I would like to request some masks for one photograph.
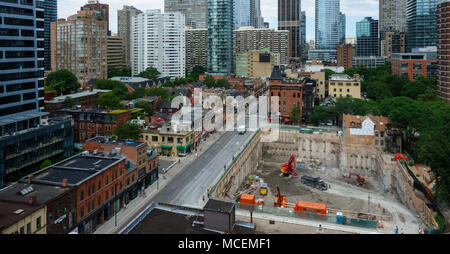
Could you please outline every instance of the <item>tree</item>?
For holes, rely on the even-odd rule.
[[[64,70],[59,70],[51,73],[47,76],[46,80],[46,84],[50,89],[55,91],[58,95],[63,95],[71,93],[69,92],[77,91],[81,86],[78,81],[76,76],[74,74],[67,70],[63,69]]]
[[[215,85],[215,87],[224,88],[228,89],[230,86],[228,80],[224,79],[221,79],[217,80],[217,81]]]
[[[52,161],[48,159],[47,159],[41,163],[40,168],[41,169],[47,168],[48,167],[52,165]]]
[[[97,104],[99,104],[102,109],[107,109],[105,108],[114,109],[120,109],[123,107],[120,102],[121,101],[120,98],[113,94],[115,93],[112,92],[101,94],[97,100]]]
[[[144,71],[139,74],[138,73],[138,77],[146,78],[152,80],[154,80],[158,78],[161,74],[157,69],[153,67],[149,67]]]
[[[329,80],[329,79],[331,76],[332,75],[336,73],[336,72],[333,71],[328,69],[325,69],[325,79],[328,80]]]
[[[76,101],[72,98],[69,96],[68,95],[62,103],[63,108],[70,108],[76,105]]]
[[[117,77],[131,77],[131,74],[132,76],[131,68],[118,69],[114,68],[108,68],[108,78]]]
[[[132,124],[134,123],[127,122],[117,127],[114,133],[118,138],[118,139],[123,140],[131,139],[132,140],[139,140],[141,132],[141,130],[137,124]]]
[[[290,116],[291,121],[295,124],[299,124],[300,123],[302,118],[301,114],[301,110],[300,107],[296,106],[295,105],[292,109]]]
[[[386,83],[379,81],[370,81],[372,82],[368,82],[366,88],[367,93],[367,97],[374,100],[379,100],[384,98],[388,98],[392,96],[390,92]]]
[[[214,78],[212,76],[208,75],[207,75],[204,80],[204,84],[209,88],[213,88],[216,87],[216,82]]]
[[[166,88],[162,87],[152,87],[147,89],[146,90],[146,95],[149,96],[160,96],[162,101],[171,101],[171,95],[170,91]]]
[[[145,96],[146,92],[146,88],[144,87],[139,87],[135,89],[132,94],[132,98],[135,99],[141,98]]]
[[[328,121],[328,118],[329,114],[327,110],[327,108],[320,106],[316,106],[318,107],[314,107],[313,111],[309,118],[309,122],[310,122],[316,126],[317,126],[321,123]]]
[[[204,74],[207,70],[202,66],[194,66],[190,74],[188,75],[194,79],[194,81],[195,81],[199,80],[199,76]]]
[[[150,102],[146,101],[139,101],[141,102],[137,102],[135,105],[136,108],[140,108],[143,109],[143,110],[146,115],[146,116],[150,116],[154,114],[154,108],[152,104]]]

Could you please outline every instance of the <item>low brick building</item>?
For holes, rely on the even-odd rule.
[[[381,116],[359,116],[346,114],[343,121],[344,131],[345,144],[352,145],[375,146],[382,149],[386,148],[386,139],[388,136],[386,132],[390,123],[388,118]]]
[[[97,105],[97,100],[100,95],[104,93],[110,92],[110,90],[90,89],[82,92],[65,95],[56,97],[50,96],[51,93],[48,94],[44,102],[45,112],[49,112],[51,114],[55,114],[61,109],[65,107],[64,103],[68,98],[73,99],[75,105],[79,105],[86,108],[97,108],[98,104]]]

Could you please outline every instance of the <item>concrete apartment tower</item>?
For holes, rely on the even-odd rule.
[[[164,0],[164,12],[168,13],[169,12],[180,12],[185,15],[185,22],[186,26],[191,28],[198,29],[208,29],[208,0]]]
[[[207,69],[208,53],[208,29],[195,29],[187,28],[186,31],[186,58],[185,56],[186,62],[186,67],[189,73],[196,66],[201,66]]]
[[[132,71],[133,75],[137,75],[149,67],[154,67],[160,72],[162,77],[185,77],[185,25],[185,17],[181,12],[169,13],[163,13],[159,10],[148,10],[143,13],[132,17],[132,26],[131,30],[132,36],[131,48],[132,54],[131,60],[132,64]],[[148,38],[152,38],[150,41]]]
[[[98,18],[93,11],[82,10],[66,19],[58,19],[58,21],[51,23],[51,59],[52,71],[66,69],[70,71],[76,76],[83,87],[90,85],[95,80],[107,78],[107,22]]]
[[[142,13],[143,12],[131,6],[124,5],[122,9],[118,11],[117,16],[118,14],[118,36],[123,39],[124,61],[124,68],[131,68],[131,18],[134,16]]]
[[[386,56],[389,60],[393,53],[404,53],[405,51],[406,43],[405,34],[407,26],[406,21],[406,8],[407,0],[379,0],[379,26],[380,48],[380,56]]]
[[[444,100],[448,103],[450,103],[450,44],[450,40],[447,34],[450,34],[450,2],[446,1],[439,4],[437,8],[437,48],[438,70],[437,74],[438,90],[438,96]]]

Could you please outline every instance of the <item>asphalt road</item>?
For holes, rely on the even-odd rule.
[[[199,206],[203,195],[207,196],[207,191],[208,187],[213,186],[215,182],[224,172],[224,166],[230,162],[232,158],[245,144],[245,142],[255,133],[247,131],[246,133],[241,135],[237,132],[226,132],[206,151],[193,162],[181,170],[178,174],[174,176],[168,184],[153,198],[153,202],[159,202],[179,205],[194,206]]]

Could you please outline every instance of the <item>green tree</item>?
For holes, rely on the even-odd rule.
[[[188,75],[191,77],[192,77],[194,81],[195,81],[199,80],[199,76],[204,74],[208,70],[202,66],[194,66],[190,74]]]
[[[224,88],[228,89],[230,86],[228,80],[224,79],[221,79],[217,80],[217,81],[215,85],[215,87]]]
[[[155,68],[153,67],[149,67],[144,71],[138,74],[138,77],[146,78],[152,80],[154,80],[160,77],[161,73]]]
[[[68,95],[62,103],[63,108],[70,108],[76,105],[76,101],[72,98],[69,96]]]
[[[118,69],[116,68],[108,68],[108,78],[119,77],[131,77],[132,75],[132,73],[131,68]]]
[[[325,122],[328,120],[329,113],[326,107],[318,106],[316,107],[314,107],[313,111],[309,118],[309,122],[315,125],[316,126],[318,126],[320,123]]]
[[[302,118],[301,111],[300,107],[296,106],[295,105],[292,109],[290,116],[291,121],[295,124],[299,124],[301,122]]]
[[[48,159],[47,159],[41,163],[40,168],[41,169],[47,168],[48,167],[52,165],[52,161]]]
[[[137,124],[133,124],[129,122],[128,122],[121,125],[116,128],[114,134],[121,140],[125,140],[129,139],[137,141],[140,138],[141,130]]]
[[[333,71],[328,69],[325,69],[325,79],[328,80],[330,79],[328,78],[332,77],[330,76],[337,73]]]
[[[150,102],[146,101],[139,101],[141,102],[137,102],[135,105],[136,108],[140,108],[143,109],[143,110],[146,115],[146,116],[150,116],[154,114],[154,108],[152,104]]]
[[[146,92],[146,88],[144,87],[139,87],[135,89],[132,94],[132,98],[134,99],[143,98],[145,96]]]
[[[367,82],[366,90],[367,92],[367,97],[374,100],[379,100],[384,98],[388,98],[392,96],[389,89],[388,90],[388,86],[385,82],[379,81],[369,81],[371,82]]]
[[[208,75],[205,78],[204,83],[208,88],[212,88],[216,87],[216,82],[214,78],[212,76]]]
[[[71,93],[69,92],[77,91],[81,86],[78,81],[76,76],[72,73],[69,71],[65,69],[61,70],[59,70],[51,73],[47,75],[46,82],[46,86],[55,91],[58,95],[63,95]]]
[[[115,93],[112,92],[101,94],[97,100],[97,104],[103,109],[108,109],[106,108],[113,109],[119,109],[123,108],[123,107],[120,102],[121,101],[120,98],[113,94]]]

